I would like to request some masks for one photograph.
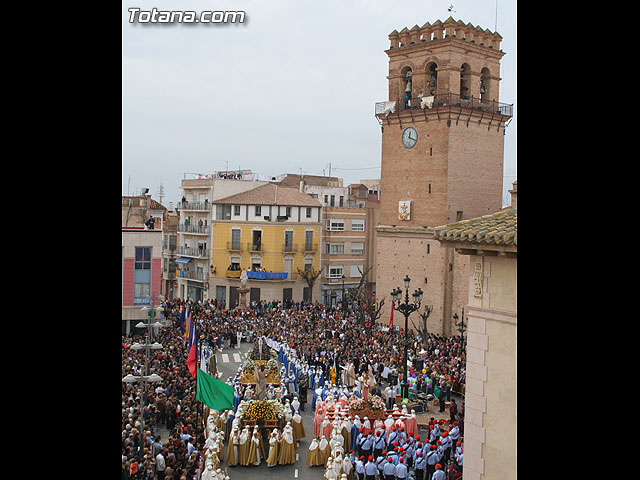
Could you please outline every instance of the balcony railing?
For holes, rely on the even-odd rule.
[[[200,281],[207,281],[208,279],[208,273],[204,272],[200,272],[187,270],[182,270],[180,271],[179,272],[179,278],[183,278]]]
[[[400,98],[396,99],[395,112],[410,110],[424,110],[428,112],[431,110],[436,110],[440,108],[459,107],[494,114],[498,114],[509,117],[513,117],[513,104],[508,104],[492,100],[485,100],[475,97],[465,97],[452,93],[433,95],[430,102],[431,97],[413,97],[409,99]],[[387,111],[389,107],[389,102],[376,102],[375,107],[375,115],[384,115]]]
[[[241,243],[227,242],[227,250],[232,251],[243,251]]]
[[[240,278],[241,274],[241,271],[239,270],[231,270],[227,269],[226,272],[226,277],[231,278]]]
[[[304,251],[306,253],[314,253],[319,251],[318,243],[307,244],[305,243],[303,252]]]
[[[282,247],[282,251],[286,253],[290,253],[297,252],[298,250],[298,246],[296,245],[290,244],[292,245],[286,245],[286,244]]]
[[[247,251],[252,252],[259,252],[263,251],[263,247],[261,244],[251,243],[247,243]]]
[[[177,247],[176,251],[178,255],[185,256],[195,257],[200,258],[208,258],[210,253],[209,249],[203,248],[199,248],[185,247]]]
[[[210,211],[212,205],[208,202],[190,202],[184,201],[186,202],[179,202],[177,206],[182,210],[205,211]]]
[[[183,233],[206,234],[210,234],[210,225],[202,225],[182,224],[178,224],[177,229],[178,233]]]

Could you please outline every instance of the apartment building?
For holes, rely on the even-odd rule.
[[[141,309],[146,306],[159,305],[160,300],[153,297],[161,296],[162,248],[163,229],[167,209],[147,195],[140,196],[122,196],[122,261],[121,265],[122,277],[122,333],[129,333],[136,323],[147,320],[147,312]],[[153,230],[143,224],[152,216],[154,220]]]
[[[314,286],[315,292],[311,292],[307,284],[297,270],[316,270],[320,269],[321,204],[295,187],[286,187],[271,182],[252,189],[213,201],[212,206],[210,272],[208,279],[209,297],[224,301],[231,309],[237,305],[241,271],[248,270],[249,301],[269,300],[296,301],[312,298],[318,299],[319,285]]]
[[[194,175],[181,181],[182,198],[177,207],[179,214],[177,232],[175,288],[174,294],[181,299],[202,300],[210,298],[209,289],[209,279],[212,269],[212,225],[216,217],[216,212],[212,206],[214,201],[267,184],[267,180],[257,180],[250,170],[229,172],[218,172],[208,175]]]

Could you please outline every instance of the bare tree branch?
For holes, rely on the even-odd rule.
[[[315,285],[317,278],[321,275],[321,270],[315,271],[312,267],[309,271],[302,270],[297,266],[297,271],[300,276],[305,280],[309,288],[309,302],[312,303],[313,287]]]

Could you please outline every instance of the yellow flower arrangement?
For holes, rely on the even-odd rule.
[[[265,401],[256,401],[245,411],[244,418],[247,420],[255,420],[259,419],[270,420],[275,420],[276,416],[272,406]]]

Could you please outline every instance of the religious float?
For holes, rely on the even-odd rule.
[[[266,384],[278,387],[280,384],[278,356],[277,352],[266,345],[266,343],[261,343],[248,352],[247,358],[243,365],[243,371],[241,377],[241,385],[246,386],[250,385],[255,389],[257,382],[255,376],[255,371],[256,367],[259,369],[261,365],[264,365],[266,374]]]
[[[357,414],[361,420],[362,419],[367,416],[371,421],[380,419],[384,420],[388,414],[386,410],[384,401],[377,395],[369,395],[367,399],[362,398],[353,394],[349,396],[348,403],[349,415],[352,419]]]
[[[262,428],[272,429],[276,427],[280,429],[284,426],[284,407],[282,403],[277,400],[249,400],[243,402],[239,405],[237,415],[242,421],[242,427],[248,426],[251,428],[256,425]]]

